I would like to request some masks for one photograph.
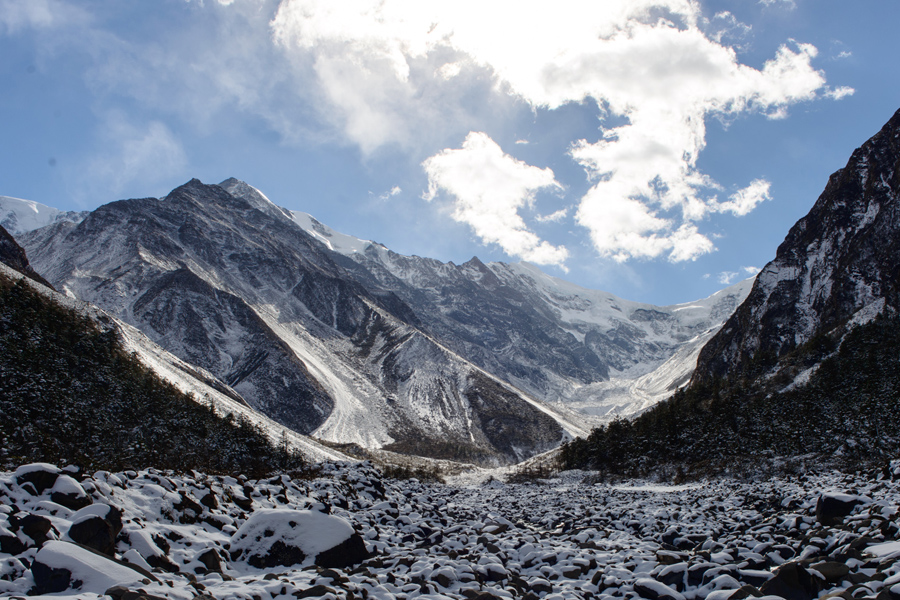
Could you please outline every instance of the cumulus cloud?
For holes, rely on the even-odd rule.
[[[567,217],[569,212],[569,208],[563,208],[552,213],[548,215],[539,215],[535,217],[535,220],[541,223],[547,223],[549,222],[558,223]]]
[[[529,230],[519,213],[520,209],[532,206],[535,195],[539,190],[561,188],[550,169],[543,169],[529,165],[508,155],[485,133],[471,131],[459,149],[447,149],[427,159],[423,164],[429,180],[429,189],[425,199],[433,199],[442,191],[454,197],[452,217],[457,221],[468,224],[483,242],[497,244],[508,254],[538,264],[549,264],[562,266],[569,254],[565,247],[551,245]]]
[[[714,210],[718,212],[730,212],[738,216],[743,216],[750,213],[760,202],[771,200],[770,191],[770,182],[760,179],[756,179],[748,186],[731,195],[728,201],[719,203],[714,206]]]
[[[402,122],[413,112],[420,92],[437,80],[456,79],[469,68],[480,67],[492,74],[496,91],[512,95],[537,109],[551,109],[592,98],[601,109],[600,120],[615,116],[623,124],[605,129],[600,142],[576,141],[570,153],[597,183],[583,198],[575,219],[588,230],[599,254],[620,260],[666,256],[671,260],[689,260],[714,249],[712,244],[695,223],[713,211],[744,215],[769,194],[762,182],[719,204],[707,198],[717,185],[696,168],[698,156],[706,145],[706,117],[758,111],[773,119],[784,118],[789,105],[825,94],[838,99],[850,90],[826,91],[824,75],[811,65],[817,51],[813,46],[793,42],[780,48],[760,70],[740,63],[734,49],[721,43],[722,32],[707,34],[698,3],[687,0],[610,0],[589,4],[568,0],[521,10],[511,0],[488,3],[460,0],[423,3],[415,0],[358,0],[337,4],[324,0],[284,0],[272,24],[274,38],[287,50],[310,53],[318,79],[330,102],[346,113],[346,133],[366,150],[394,140],[405,131]],[[748,33],[729,12],[713,17],[732,30]]]
[[[573,140],[568,155],[585,169],[592,184],[574,212],[575,222],[585,228],[599,254],[620,261],[664,257],[673,261],[692,260],[715,249],[711,235],[701,229],[703,219],[712,213],[746,214],[769,195],[762,179],[720,203],[715,195],[722,187],[698,168],[698,158],[705,148],[707,119],[758,112],[772,119],[785,118],[790,105],[820,97],[839,99],[853,93],[850,87],[827,88],[823,74],[812,66],[818,50],[810,45],[790,41],[759,69],[741,63],[735,48],[722,40],[746,37],[750,30],[727,11],[705,18],[696,0],[560,0],[523,9],[515,0],[431,0],[252,0],[193,1],[188,15],[203,27],[173,27],[163,39],[141,44],[106,35],[87,80],[100,96],[126,96],[167,116],[175,114],[198,130],[219,128],[224,112],[235,109],[260,118],[287,143],[322,139],[333,130],[368,154],[392,144],[426,157],[467,131],[482,130],[509,117],[511,107],[536,115],[573,103],[597,108],[601,139]],[[540,256],[544,264],[561,264],[567,250],[539,240],[519,213],[538,188],[526,188],[515,201],[503,200],[493,216],[505,219],[496,235],[481,228],[491,196],[456,195],[454,185],[436,171],[427,173],[432,192],[443,190],[457,198],[456,214],[484,240],[495,242],[517,256]],[[53,0],[0,0],[0,29],[46,26],[77,4]],[[470,146],[435,154],[425,165],[441,165],[440,157],[476,152],[477,138]],[[762,0],[763,5],[791,6],[786,0]]]

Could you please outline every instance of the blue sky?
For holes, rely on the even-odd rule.
[[[559,0],[543,3],[473,0],[280,0],[77,0],[0,0],[0,195],[30,199],[62,209],[84,210],[121,198],[160,196],[194,176],[210,184],[235,176],[257,187],[279,205],[310,213],[336,230],[383,243],[396,251],[460,263],[470,259],[536,262],[553,275],[635,300],[667,305],[706,296],[769,262],[791,225],[809,210],[831,174],[900,107],[900,62],[895,41],[900,5],[892,0],[746,0],[727,2],[679,0]]]

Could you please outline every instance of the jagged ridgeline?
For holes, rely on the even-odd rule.
[[[196,469],[217,472],[260,474],[276,469],[300,468],[302,458],[272,444],[260,429],[241,418],[217,415],[211,408],[198,403],[158,377],[122,348],[114,329],[108,328],[38,292],[22,279],[0,273],[0,460],[0,467],[34,461],[52,462],[63,461],[94,469],[115,470],[152,467],[180,470]]]
[[[624,474],[645,474],[651,471],[688,469],[701,474],[744,465],[756,470],[765,459],[804,458],[849,467],[896,457],[900,448],[900,230],[900,110],[881,131],[853,153],[846,167],[834,173],[809,214],[793,226],[771,262],[761,271],[747,299],[701,351],[690,386],[631,422],[616,421],[563,448],[563,460],[569,467],[586,467]]]

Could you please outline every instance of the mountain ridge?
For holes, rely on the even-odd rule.
[[[207,370],[256,409],[299,431],[331,441],[491,464],[518,461],[585,432],[592,414],[605,416],[642,410],[686,380],[695,348],[744,297],[746,282],[696,303],[663,308],[636,303],[555,280],[529,265],[484,264],[476,258],[462,265],[399,255],[380,245],[334,232],[314,219],[279,207],[252,186],[233,178],[211,186],[194,179],[160,199],[121,200],[102,206],[76,222],[59,221],[20,236],[37,266],[66,294],[94,302],[145,333],[177,356]],[[678,355],[682,362],[647,379],[650,383],[629,383],[639,376],[648,376]],[[627,401],[640,391],[640,403]]]

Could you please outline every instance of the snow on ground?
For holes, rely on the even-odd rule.
[[[522,484],[508,484],[496,479],[450,485],[384,479],[370,464],[331,463],[312,479],[293,479],[283,474],[259,481],[195,473],[178,475],[150,470],[82,475],[70,467],[43,477],[40,466],[0,476],[0,596],[24,597],[46,573],[35,575],[38,563],[73,571],[66,588],[47,597],[100,598],[111,581],[154,598],[279,599],[301,598],[356,599],[528,599],[635,598],[685,600],[741,598],[756,594],[786,597],[896,598],[900,589],[900,462],[882,472],[851,476],[832,472],[804,474],[752,483],[724,480],[674,486],[645,483],[610,485],[583,471]],[[103,557],[66,542],[76,514],[121,517],[114,557]],[[108,510],[83,509],[78,513],[50,498],[53,477],[73,476],[94,503],[116,507]],[[348,537],[361,540],[364,553],[340,568],[313,564],[307,558]],[[254,567],[243,558],[245,542],[255,547],[260,561],[275,561],[275,566]],[[291,543],[307,549],[303,560],[278,565],[279,558],[290,557]],[[124,598],[125,588],[109,590],[112,597]],[[285,521],[298,529],[285,533]]]

